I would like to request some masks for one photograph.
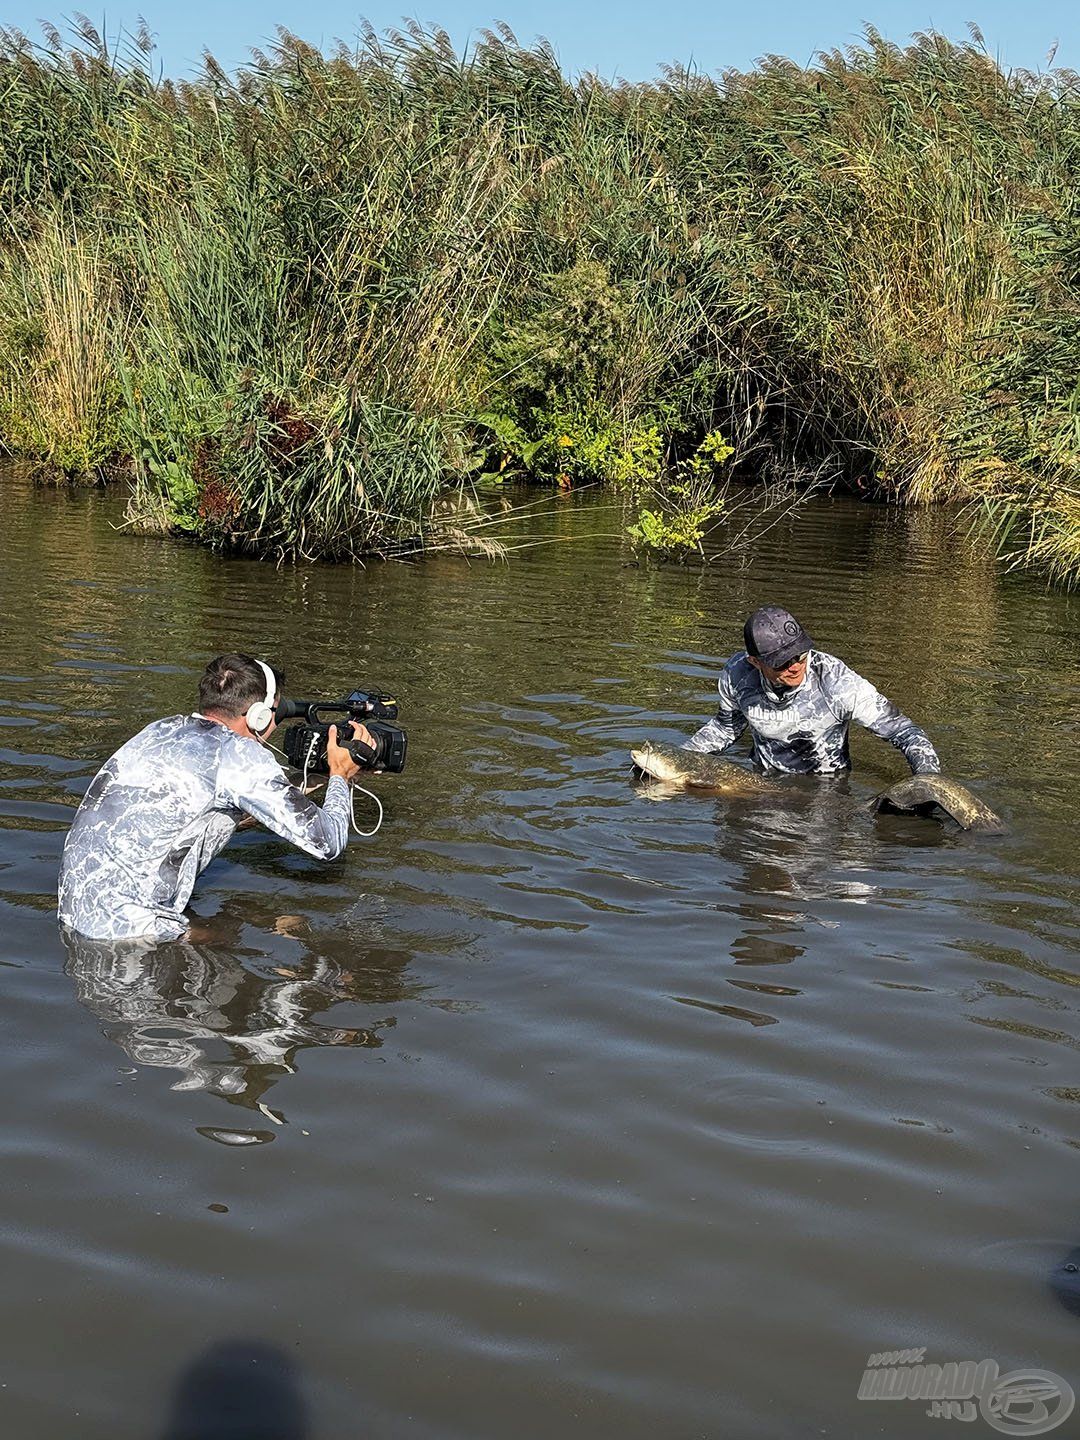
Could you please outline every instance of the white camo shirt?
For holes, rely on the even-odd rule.
[[[143,937],[153,940],[178,938],[188,930],[183,914],[198,876],[224,846],[245,814],[317,858],[332,859],[345,850],[351,809],[346,781],[332,776],[322,808],[307,798],[262,745],[200,715],[180,715],[152,722],[117,751],[89,785],[66,840],[59,873],[59,918],[62,925],[93,939]]]
[[[900,749],[915,774],[940,772],[940,760],[926,733],[869,683],[835,656],[812,649],[803,683],[796,689],[782,691],[771,686],[742,651],[727,662],[718,680],[719,702],[717,714],[694,734],[683,748],[708,753],[727,749],[749,726],[755,764],[766,773],[836,773],[850,768],[849,729],[853,720]]]

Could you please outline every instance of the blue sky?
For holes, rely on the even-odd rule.
[[[158,40],[158,62],[169,75],[191,74],[206,47],[228,68],[244,62],[251,46],[264,45],[280,23],[312,43],[327,46],[336,38],[353,40],[362,14],[380,31],[399,23],[404,13],[445,28],[459,49],[497,20],[506,21],[525,44],[542,34],[552,42],[566,71],[596,70],[604,78],[650,79],[662,61],[692,62],[704,72],[750,67],[758,56],[772,52],[807,63],[816,50],[854,43],[868,20],[891,40],[905,42],[915,30],[932,29],[965,40],[968,20],[976,21],[991,52],[1006,66],[1042,69],[1052,44],[1059,43],[1055,64],[1080,70],[1080,40],[1075,3],[1053,0],[1031,5],[985,0],[975,9],[974,0],[892,3],[870,0],[823,0],[816,6],[789,0],[734,4],[692,0],[663,0],[646,8],[608,0],[552,0],[543,7],[504,0],[493,10],[482,0],[425,0],[425,9],[407,13],[397,4],[367,4],[361,11],[333,0],[240,0],[229,3],[193,0],[183,5],[139,0],[103,11],[86,6],[92,19],[112,36],[121,25],[133,29],[141,13]],[[0,6],[0,22],[39,38],[39,16],[64,28],[63,17],[72,10],[51,9],[41,0],[13,3]]]

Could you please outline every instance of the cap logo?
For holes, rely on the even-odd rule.
[[[798,624],[792,620],[787,620],[783,626],[783,630],[786,635],[793,637],[800,633],[800,628]]]

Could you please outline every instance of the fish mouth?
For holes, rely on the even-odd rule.
[[[650,746],[646,746],[630,750],[631,757],[634,765],[646,775],[652,778],[663,780],[669,778],[669,767],[660,762]]]
[[[670,766],[659,760],[649,748],[631,750],[631,757],[637,771],[642,777],[672,788],[678,788],[681,782]]]

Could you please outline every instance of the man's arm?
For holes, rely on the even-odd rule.
[[[941,766],[937,753],[925,732],[885,697],[867,680],[848,669],[847,677],[851,684],[852,718],[873,733],[888,741],[902,752],[914,774],[940,774]]]
[[[350,805],[348,786],[342,775],[332,775],[328,781],[324,805],[317,805],[292,783],[266,750],[253,741],[240,741],[220,779],[220,793],[227,803],[240,809],[270,831],[319,859],[334,859],[344,851],[348,836]]]
[[[746,728],[747,720],[738,706],[734,688],[725,670],[720,676],[718,683],[719,703],[716,715],[698,730],[681,748],[706,753],[713,753],[726,749],[738,739]]]

